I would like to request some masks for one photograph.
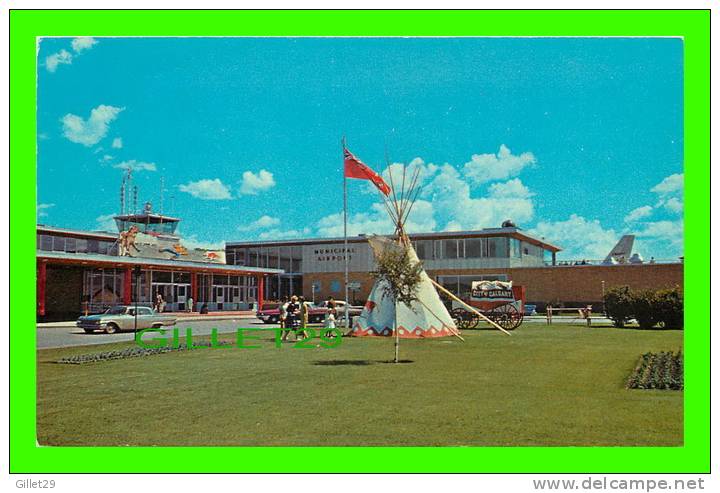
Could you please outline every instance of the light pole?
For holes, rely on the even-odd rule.
[[[136,278],[135,283],[135,301],[134,322],[134,331],[137,332],[138,305],[139,295],[140,278],[141,270],[140,265],[135,266],[134,270]]]
[[[606,314],[605,301],[605,281],[603,280],[601,281],[602,291],[603,308],[603,312],[604,316]]]

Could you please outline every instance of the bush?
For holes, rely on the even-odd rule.
[[[610,288],[604,295],[604,301],[606,316],[612,320],[615,327],[624,327],[625,323],[633,317],[632,310],[632,299],[630,295],[630,290],[628,286]]]
[[[679,329],[684,327],[684,305],[682,296],[678,287],[671,289],[659,290],[657,293],[657,301],[658,321],[662,324],[664,328],[671,329]]]
[[[649,329],[655,326],[658,322],[659,310],[657,292],[654,290],[639,290],[637,291],[630,291],[631,305],[632,314],[642,329]]]
[[[631,319],[635,319],[641,328],[646,329],[652,328],[659,324],[664,328],[673,329],[681,329],[684,325],[684,305],[682,295],[678,287],[673,289],[647,290],[632,290],[627,286],[613,287],[605,293],[604,299],[606,315],[613,321],[613,326],[622,327]]]

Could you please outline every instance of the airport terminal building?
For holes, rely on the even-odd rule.
[[[152,213],[148,206],[143,213],[116,216],[119,233],[98,232],[64,229],[42,225],[37,226],[36,264],[37,268],[37,320],[70,320],[84,313],[97,313],[115,305],[137,303],[153,307],[159,294],[165,303],[165,311],[186,311],[189,307],[189,299],[193,299],[193,310],[198,311],[204,306],[210,311],[226,311],[245,310],[262,301],[265,276],[278,276],[282,271],[278,269],[225,264],[223,251],[189,249],[182,246],[182,240],[174,234],[179,219]],[[121,255],[120,231],[126,231],[137,226],[138,233],[127,255]]]
[[[141,214],[119,214],[115,219],[118,229],[116,233],[65,229],[42,225],[37,225],[37,314],[39,320],[72,319],[83,313],[97,313],[113,305],[138,303],[152,307],[160,294],[168,311],[186,311],[193,299],[193,310],[232,311],[251,309],[266,300],[276,300],[295,294],[318,301],[331,296],[337,299],[345,298],[344,272],[345,254],[349,260],[350,302],[364,304],[373,284],[374,257],[366,236],[349,237],[346,251],[343,238],[325,238],[272,241],[228,242],[224,250],[188,249],[174,232],[180,219],[154,213],[148,203]],[[683,262],[557,262],[557,254],[562,248],[530,235],[515,226],[469,231],[425,233],[409,236],[429,276],[461,297],[467,296],[473,280],[510,280],[525,288],[526,301],[543,307],[547,304],[573,306],[601,302],[604,289],[625,284],[635,288],[683,287]],[[122,243],[128,232],[133,232],[131,243]]]
[[[623,262],[615,264],[599,261],[557,262],[557,254],[562,248],[530,235],[519,228],[513,226],[472,231],[428,233],[409,235],[429,276],[462,298],[468,295],[472,281],[483,280],[511,281],[526,288],[526,301],[542,307],[547,304],[581,305],[601,302],[604,290],[613,286],[628,285],[635,288],[683,287],[683,265],[679,260],[672,262]],[[344,263],[345,247],[343,238],[275,241],[231,242],[226,244],[226,259],[228,264],[258,268],[282,269],[282,273],[269,275],[264,286],[264,299],[277,299],[293,294],[303,294],[307,299],[344,298]],[[372,287],[373,254],[365,236],[348,237],[350,302],[364,303]]]

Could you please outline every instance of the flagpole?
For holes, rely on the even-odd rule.
[[[347,224],[347,177],[345,171],[344,156],[344,152],[346,148],[346,140],[344,136],[342,140],[343,154],[343,192],[344,214],[344,273],[345,295],[345,330],[349,330],[349,270],[348,247]]]

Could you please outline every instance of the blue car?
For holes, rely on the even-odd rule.
[[[529,304],[525,304],[524,307],[524,316],[528,316],[537,315],[536,308],[537,305]]]

